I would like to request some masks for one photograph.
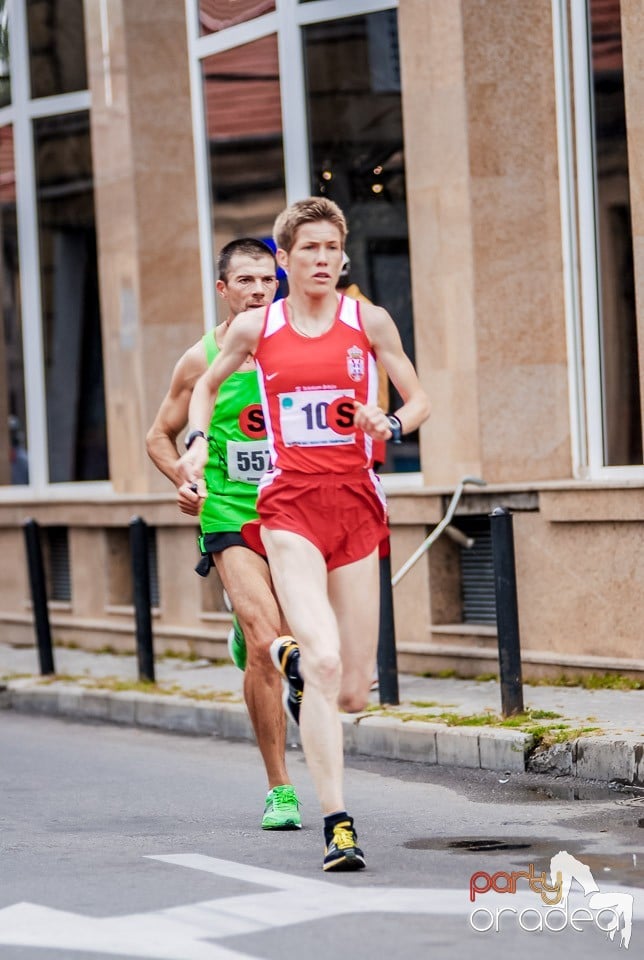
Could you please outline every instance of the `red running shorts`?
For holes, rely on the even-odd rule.
[[[260,525],[272,530],[282,530],[296,533],[306,538],[321,552],[329,571],[367,557],[378,546],[386,547],[389,535],[385,497],[378,478],[370,469],[358,473],[346,474],[310,474],[276,471],[263,479],[257,505],[259,520],[248,522],[242,528],[242,535],[252,549],[264,555],[265,551],[260,535]],[[386,550],[381,549],[381,555],[386,555]]]

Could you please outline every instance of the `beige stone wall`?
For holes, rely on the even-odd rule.
[[[184,0],[107,0],[109,59],[105,59],[99,0],[85,0],[88,67],[92,104],[91,116],[110,466],[110,476],[117,493],[167,489],[167,484],[146,457],[144,437],[163,395],[176,360],[203,332],[197,213]]]
[[[160,602],[152,617],[156,650],[192,651],[211,657],[226,656],[225,638],[230,624],[215,571],[205,581],[192,571],[198,558],[194,523],[177,515],[171,498],[118,499],[91,504],[0,505],[0,641],[30,644],[34,641],[22,524],[26,517],[33,514],[45,528],[48,524],[68,526],[72,591],[70,603],[52,603],[50,613],[53,638],[92,649],[106,647],[133,652],[135,639],[127,526],[132,515],[142,515],[156,530]],[[538,491],[538,509],[513,512],[521,642],[524,654],[550,657],[549,675],[559,675],[574,658],[606,657],[614,669],[630,670],[636,660],[644,671],[644,542],[641,519],[644,514],[644,487],[616,489],[576,488]],[[496,640],[492,628],[457,627],[461,616],[461,572],[458,546],[444,536],[394,590],[396,637],[406,669],[429,670],[451,667],[467,671],[465,660],[449,658],[465,648],[477,674],[486,665],[476,660],[476,650],[486,650],[491,658],[484,670],[496,671]],[[430,493],[390,496],[392,520],[392,572],[396,572],[424,538],[444,509],[443,497]],[[487,512],[508,497],[505,491],[487,492],[487,503],[477,501],[476,512]],[[442,660],[436,661],[436,646],[442,649]],[[413,663],[406,657],[411,648],[416,654]],[[531,665],[525,676],[535,675]]]

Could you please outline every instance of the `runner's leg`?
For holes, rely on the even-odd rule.
[[[364,709],[369,697],[377,651],[379,623],[379,571],[378,548],[370,555],[358,561],[332,570],[329,574],[329,597],[337,618],[341,641],[342,679],[339,701],[340,709],[349,712],[358,712]]]
[[[344,809],[343,788],[343,751],[342,730],[337,703],[340,690],[341,670],[338,628],[336,618],[327,595],[327,571],[324,559],[316,547],[306,538],[291,532],[262,528],[262,539],[267,551],[274,585],[284,613],[301,651],[301,670],[305,683],[304,695],[300,712],[300,734],[307,763],[324,816]]]
[[[266,770],[269,788],[290,783],[285,760],[286,720],[282,706],[282,683],[272,663],[269,652],[271,642],[284,631],[278,605],[271,589],[270,575],[266,561],[247,547],[231,546],[213,556],[216,567],[245,635],[247,647],[247,664],[244,676],[244,697]]]

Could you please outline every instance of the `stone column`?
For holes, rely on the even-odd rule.
[[[197,212],[184,0],[104,0],[84,0],[89,84],[92,97],[91,120],[110,468],[114,490],[122,493],[168,490],[168,484],[147,459],[144,437],[165,391],[175,361],[203,332]]]
[[[400,0],[399,22],[411,267],[417,371],[433,403],[433,415],[421,431],[421,460],[426,483],[450,484],[465,474],[480,474],[481,466],[474,290],[472,218],[469,177],[468,126],[461,3],[428,3],[423,0]]]
[[[424,431],[422,454],[426,482],[454,485],[464,473],[480,474],[489,482],[512,482],[569,477],[571,473],[570,426],[562,270],[551,5],[525,0],[463,0],[451,3],[425,3],[420,0],[402,0],[399,9],[415,322],[418,368],[435,406],[430,424]]]

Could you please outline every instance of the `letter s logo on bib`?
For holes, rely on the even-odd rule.
[[[247,436],[253,439],[261,439],[267,437],[265,422],[261,404],[257,403],[248,406],[243,409],[239,416],[239,426],[242,432]]]

